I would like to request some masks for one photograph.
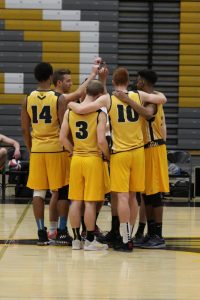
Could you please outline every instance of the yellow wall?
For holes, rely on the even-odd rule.
[[[184,1],[182,0],[181,3],[180,28],[180,49],[179,72],[179,107],[200,107],[200,1]]]

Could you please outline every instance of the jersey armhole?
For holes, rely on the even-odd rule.
[[[144,102],[142,101],[139,93],[137,89],[136,91],[131,91],[132,93],[137,94],[138,98],[140,102],[141,106],[144,106]],[[134,101],[132,98],[131,99]]]

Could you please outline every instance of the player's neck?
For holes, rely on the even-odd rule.
[[[85,103],[89,103],[94,101],[95,100],[94,97],[86,95],[86,96],[83,102]]]
[[[152,86],[146,86],[148,85],[144,86],[143,91],[147,93],[153,93],[154,91],[154,87]]]
[[[54,91],[60,94],[64,94],[64,91],[60,88],[59,87],[55,87]]]
[[[126,93],[127,91],[127,86],[125,85],[117,85],[119,86],[115,86],[114,89],[117,91],[121,91]]]
[[[44,82],[39,82],[37,89],[38,90],[45,91],[46,89],[46,91],[51,89],[50,81],[46,81]]]

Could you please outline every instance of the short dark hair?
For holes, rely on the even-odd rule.
[[[86,94],[90,96],[96,96],[100,94],[103,94],[104,90],[104,87],[102,83],[98,80],[94,80],[90,81],[86,89]]]
[[[158,78],[156,72],[150,69],[143,69],[145,70],[138,71],[137,75],[141,77],[141,78],[146,80],[149,83],[153,85],[156,83]]]
[[[56,85],[59,80],[62,81],[65,74],[66,75],[70,75],[71,73],[72,72],[68,69],[57,69],[59,70],[55,70],[53,74],[53,78],[52,80],[55,87]]]
[[[43,62],[38,64],[37,64],[34,70],[34,75],[37,81],[40,82],[47,81],[53,73],[53,68],[50,63]]]

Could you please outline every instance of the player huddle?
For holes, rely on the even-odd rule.
[[[162,236],[162,203],[161,192],[167,192],[169,188],[167,169],[166,146],[165,147],[166,131],[162,104],[166,102],[165,95],[153,90],[155,72],[148,70],[144,70],[139,79],[146,89],[140,87],[136,92],[128,91],[129,81],[129,75],[126,68],[118,68],[112,73],[113,93],[109,95],[106,88],[106,81],[108,74],[107,66],[98,57],[87,80],[74,93],[58,94],[50,89],[53,72],[51,65],[47,63],[38,64],[35,69],[35,76],[38,81],[38,88],[25,98],[21,116],[23,133],[26,146],[30,152],[30,168],[27,186],[33,189],[33,209],[38,229],[39,245],[45,245],[49,243],[49,238],[44,223],[44,201],[47,189],[52,190],[52,198],[56,198],[58,219],[58,226],[55,239],[57,244],[62,245],[72,243],[72,250],[82,249],[90,251],[106,250],[110,244],[117,251],[133,251],[133,245],[146,248],[165,248],[165,242]],[[95,230],[98,204],[103,203],[105,194],[111,190],[112,221],[111,231],[106,235],[97,237]],[[143,193],[142,202],[145,209],[148,227],[147,235],[143,236],[143,231],[133,239],[132,234],[138,210],[136,192]],[[71,240],[67,228],[67,198],[71,201],[69,209],[69,217],[74,236]],[[81,221],[83,221],[86,231],[84,241],[80,233]],[[106,136],[109,125],[111,141],[109,148]],[[100,80],[95,80],[97,75]],[[110,176],[108,177],[108,165]]]

